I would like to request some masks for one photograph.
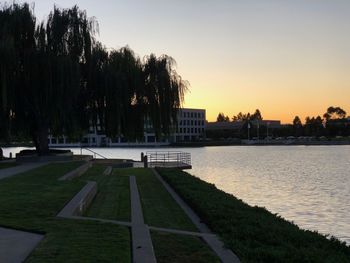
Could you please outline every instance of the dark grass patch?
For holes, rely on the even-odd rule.
[[[44,240],[34,251],[30,257],[26,262],[40,263],[53,262],[130,262],[131,257],[130,242],[130,233],[128,228],[110,224],[104,224],[96,222],[75,220],[67,220],[63,219],[53,228],[46,235]]]
[[[181,208],[162,185],[160,181],[156,178],[151,169],[139,168],[129,168],[127,169],[115,169],[116,173],[120,175],[132,175],[136,176],[137,183],[143,210],[144,219],[147,224],[153,226],[171,228],[193,231],[197,231],[196,228]]]
[[[99,165],[95,165],[89,169],[81,179],[92,180],[97,182],[97,187],[98,191],[96,196],[93,202],[87,211],[86,210],[85,216],[107,219],[126,221],[131,221],[130,203],[130,199],[129,178],[124,176],[119,176],[114,172],[110,175],[102,175],[107,166]]]
[[[17,163],[15,162],[0,162],[0,169],[4,169],[13,167],[17,166]]]
[[[185,172],[172,169],[159,169],[160,173],[163,177],[182,197],[196,212],[201,218],[212,230],[220,235],[226,245],[239,256],[242,262],[350,262],[350,248],[345,243],[335,239],[328,239],[324,236],[315,232],[304,230],[280,217],[273,214],[263,208],[250,206],[235,197],[220,190],[213,185],[199,179]]]
[[[215,254],[200,238],[192,236],[180,235],[162,232],[152,231],[151,235],[156,257],[158,263],[165,263],[169,262],[176,263],[190,263],[194,262],[199,263],[219,263],[220,261],[218,257]]]
[[[45,233],[45,238],[29,258],[27,262],[130,262],[130,234],[128,228],[95,222],[89,222],[56,218],[57,214],[64,206],[86,183],[78,179],[70,181],[58,181],[58,178],[82,164],[81,162],[71,162],[69,163],[59,163],[47,165],[27,172],[22,174],[0,180],[0,225],[12,228],[41,233]]]

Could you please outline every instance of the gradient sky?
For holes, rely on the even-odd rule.
[[[322,115],[330,105],[342,107],[350,114],[350,0],[210,0],[149,0],[145,1],[125,0],[100,0],[78,1],[66,0],[62,1],[36,0],[35,5],[35,13],[39,19],[45,19],[55,3],[58,7],[70,7],[75,4],[98,20],[100,31],[98,39],[109,48],[118,48],[128,45],[141,57],[151,53],[171,55],[178,63],[177,71],[191,84],[190,93],[186,95],[185,107],[206,108],[208,121],[214,120],[220,111],[231,117],[239,112],[253,112],[257,107],[262,112],[264,119],[280,119],[283,123],[291,122],[295,115],[299,115],[302,120],[307,116]]]

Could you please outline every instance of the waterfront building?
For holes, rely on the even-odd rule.
[[[247,129],[248,125],[246,121],[234,121],[232,122],[208,122],[206,126],[206,132],[208,138],[216,138],[214,139],[223,138],[240,138],[242,131]],[[257,129],[259,127],[262,133],[266,133],[266,136],[271,135],[274,130],[281,128],[281,124],[280,120],[249,120],[249,126],[252,131]]]
[[[48,139],[50,147],[79,147],[83,146],[88,147],[97,147],[104,146],[108,147],[119,146],[165,146],[177,142],[196,141],[205,139],[206,129],[206,113],[205,109],[197,109],[183,108],[178,111],[177,123],[173,125],[172,131],[170,135],[161,137],[160,140],[157,140],[150,120],[145,120],[144,135],[143,139],[139,141],[129,141],[121,135],[114,138],[107,137],[104,132],[98,121],[96,126],[91,126],[87,134],[84,135],[81,142],[74,141],[70,141],[67,136],[55,136],[49,135]]]

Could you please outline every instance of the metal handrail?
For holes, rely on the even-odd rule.
[[[108,159],[108,158],[88,148],[82,147],[80,149],[81,151],[80,152],[82,156],[82,150],[84,149],[93,153],[94,154],[94,158],[96,159],[96,155],[99,156],[104,159]]]
[[[157,165],[167,166],[176,164],[176,166],[191,165],[191,155],[190,153],[175,151],[155,151],[151,152],[146,152],[146,154],[148,158],[148,162],[150,166]]]

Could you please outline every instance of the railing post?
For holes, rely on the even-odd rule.
[[[143,158],[144,166],[144,168],[148,168],[148,159],[147,161],[148,157],[146,154]]]
[[[141,162],[143,162],[144,157],[144,153],[142,151],[141,153]]]

